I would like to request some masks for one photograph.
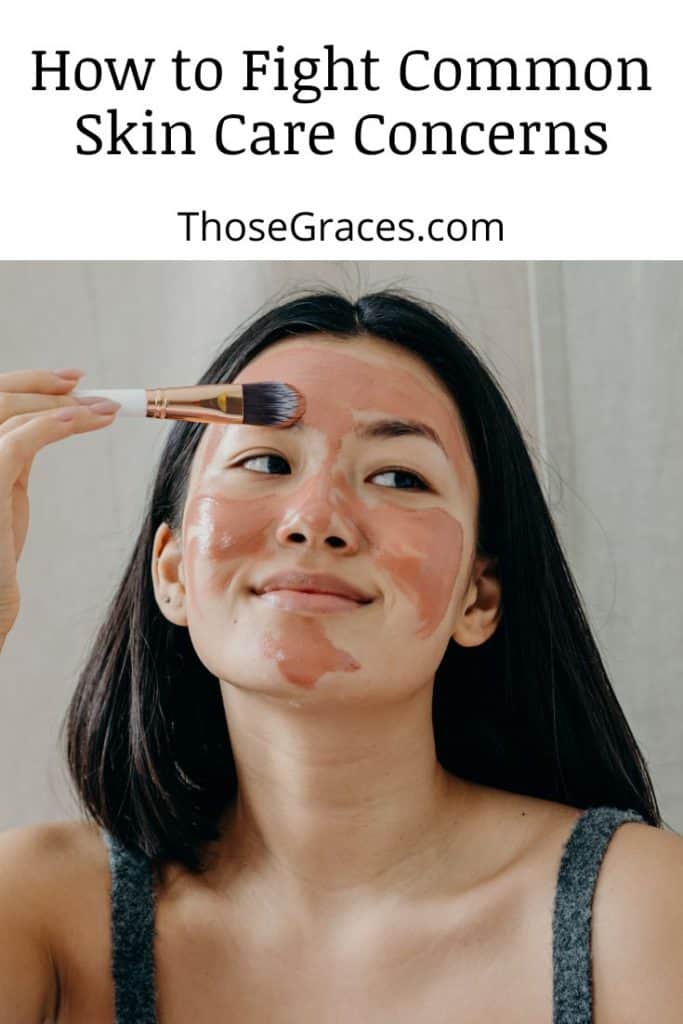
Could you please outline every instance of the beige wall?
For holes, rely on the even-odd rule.
[[[353,295],[376,287],[401,285],[444,307],[474,344],[490,359],[525,428],[531,448],[551,458],[539,463],[620,698],[652,766],[667,821],[683,829],[681,640],[680,631],[683,568],[677,521],[683,498],[681,471],[680,356],[682,266],[678,264],[533,264],[502,262],[336,263],[251,262],[87,263],[0,263],[0,368],[79,366],[88,372],[82,386],[148,386],[196,380],[228,333],[290,286],[336,285]],[[122,419],[107,431],[75,437],[38,455],[31,475],[31,528],[20,566],[21,613],[0,657],[0,828],[76,814],[56,738],[81,660],[132,545],[150,478],[150,468],[169,426],[157,422]],[[567,482],[560,498],[558,471]]]

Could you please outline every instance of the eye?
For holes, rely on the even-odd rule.
[[[251,461],[264,460],[275,460],[287,464],[286,460],[281,456],[271,453],[258,453],[247,456],[233,465],[236,466],[242,466]],[[267,473],[264,475],[273,475],[268,473]]]
[[[387,468],[376,473],[372,476],[386,476],[392,474],[401,479],[410,478],[418,483],[419,488],[398,486],[396,489],[412,489],[429,490],[428,485],[416,474],[410,471],[400,468]]]
[[[373,474],[373,477],[392,475],[405,482],[406,478],[417,482],[417,487],[400,484],[390,489],[429,490],[429,486],[419,475],[400,467],[394,467],[392,468],[386,468]],[[233,464],[234,467],[246,467],[246,463],[262,460],[275,460],[288,466],[287,460],[282,456],[271,453],[263,452],[250,455]],[[265,470],[265,475],[273,475]],[[254,472],[261,472],[263,471],[257,470]]]

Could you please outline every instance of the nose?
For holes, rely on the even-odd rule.
[[[350,502],[322,472],[306,486],[301,487],[290,501],[276,530],[276,538],[281,545],[303,544],[315,548],[321,547],[342,548],[351,553],[359,549],[362,535],[352,514]]]

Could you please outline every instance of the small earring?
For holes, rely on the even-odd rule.
[[[171,602],[171,598],[170,596],[166,596],[164,599],[164,603],[169,603]]]

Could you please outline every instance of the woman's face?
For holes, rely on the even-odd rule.
[[[238,687],[290,697],[326,693],[344,701],[410,692],[433,678],[453,631],[468,582],[475,541],[477,482],[460,421],[448,392],[417,357],[380,339],[363,337],[349,341],[321,335],[288,339],[261,352],[234,380],[238,383],[278,380],[295,385],[306,398],[306,413],[296,426],[285,429],[239,425],[206,427],[194,458],[182,524],[182,578],[187,625],[197,654],[210,672]],[[253,591],[271,575],[289,569],[334,574],[373,598],[370,602],[327,613],[278,606]],[[362,429],[385,419],[419,420],[444,446],[425,436],[362,436]]]

